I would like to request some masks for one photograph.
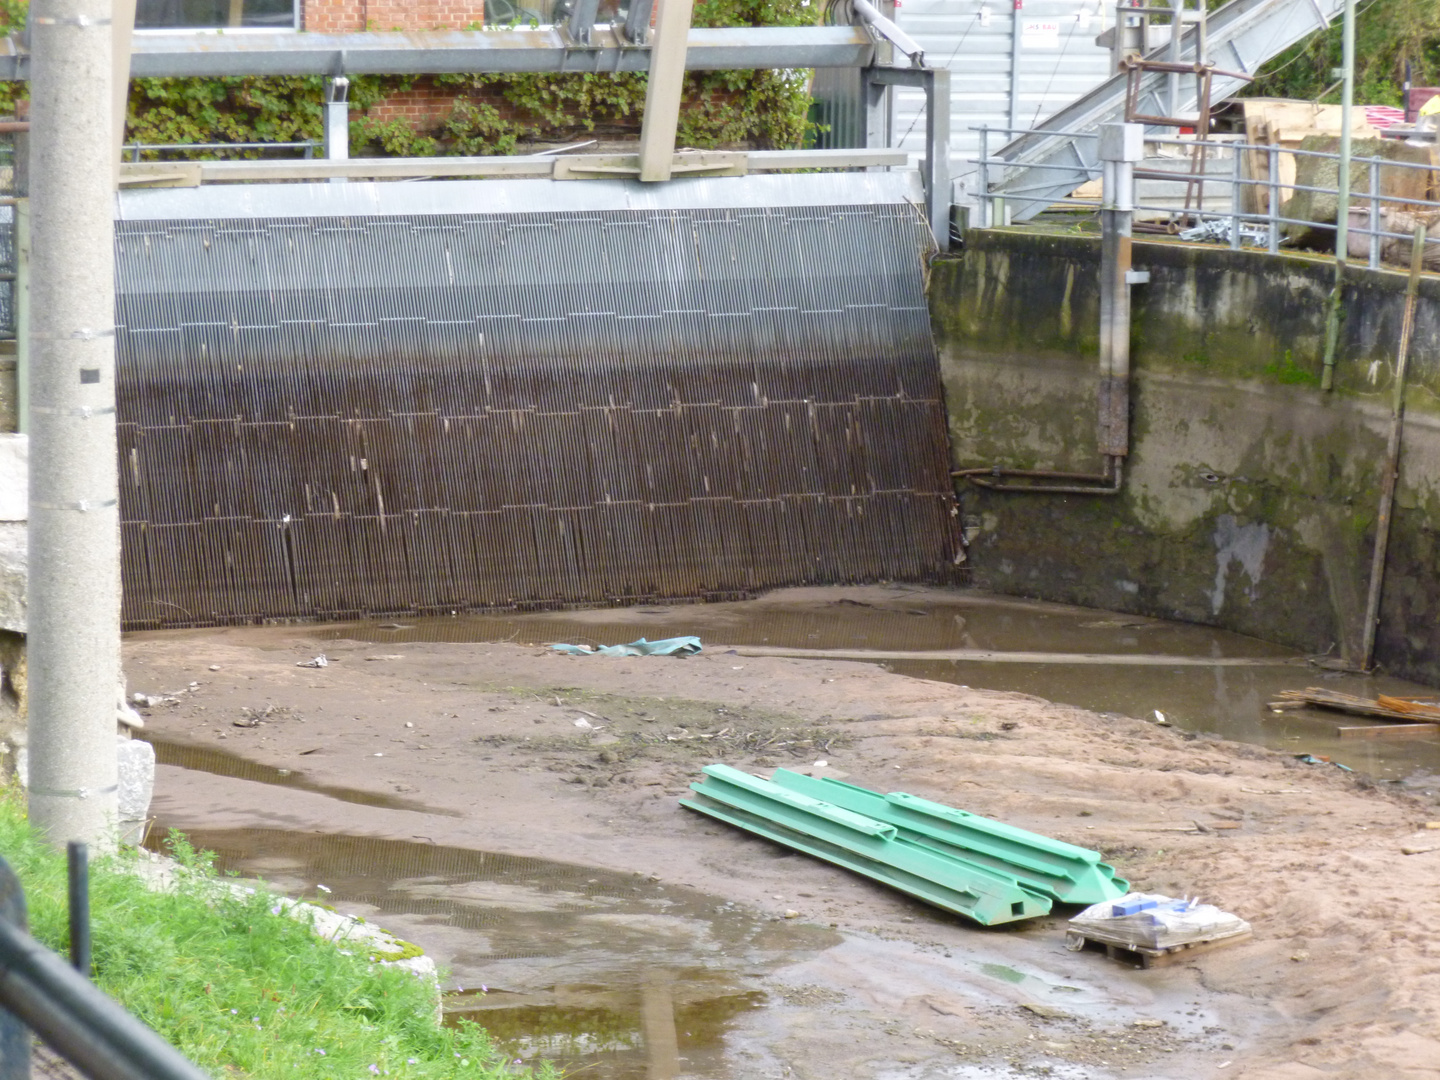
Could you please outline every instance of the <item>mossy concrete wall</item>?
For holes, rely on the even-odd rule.
[[[1123,492],[1115,497],[998,493],[960,489],[974,531],[969,555],[976,583],[999,591],[1225,627],[1306,650],[1355,656],[1360,636],[1378,508],[1406,280],[1405,274],[1352,270],[1334,391],[1320,390],[1325,321],[1334,265],[1323,260],[1160,242],[1135,245],[1134,264],[1152,278],[1133,290],[1131,450]],[[961,254],[934,263],[930,290],[932,318],[947,394],[954,465],[1098,471],[1096,416],[1099,242],[1096,238],[1016,230],[972,230]],[[1409,372],[1404,448],[1377,644],[1377,659],[1390,672],[1440,685],[1440,278],[1422,280]]]

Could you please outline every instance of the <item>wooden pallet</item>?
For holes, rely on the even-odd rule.
[[[1140,946],[1113,939],[1109,940],[1092,930],[1082,931],[1070,929],[1066,933],[1066,948],[1076,952],[1087,950],[1102,951],[1111,959],[1142,969],[1165,966],[1186,960],[1200,953],[1242,942],[1252,937],[1252,931],[1247,928],[1183,944],[1158,948]]]

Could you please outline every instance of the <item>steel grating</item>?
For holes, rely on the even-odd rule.
[[[784,584],[944,577],[958,551],[943,401],[923,289],[924,223],[911,203],[849,206],[117,221],[119,400],[125,625],[136,627],[730,594]]]

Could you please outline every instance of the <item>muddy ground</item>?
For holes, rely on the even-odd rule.
[[[765,984],[772,1004],[732,1028],[726,1050],[732,1077],[898,1078],[1029,1076],[1183,1078],[1440,1077],[1440,832],[1423,827],[1440,816],[1434,797],[1400,791],[1329,766],[1302,765],[1290,755],[1019,695],[911,679],[862,663],[741,656],[710,640],[699,657],[622,659],[567,657],[535,645],[322,641],[299,627],[149,633],[126,639],[129,688],[164,698],[144,710],[150,738],[203,749],[189,761],[214,771],[161,765],[154,809],[164,823],[192,830],[239,829],[351,834],[529,856],[633,874],[724,899],[783,925],[810,925],[826,938]],[[1099,850],[1139,889],[1202,897],[1251,921],[1254,940],[1164,970],[1134,973],[1100,956],[1063,949],[1064,914],[988,931],[679,808],[676,801],[712,760],[760,773],[777,766],[814,768],[881,791],[904,790]],[[1061,993],[1037,1001],[1037,986],[1099,994],[1104,1009],[1070,1009]],[[1020,982],[975,977],[975,956],[1036,977]],[[265,767],[251,779],[217,775],[230,754]],[[407,927],[410,936],[446,962],[445,935]],[[869,603],[888,603],[883,591],[849,591]],[[323,651],[327,667],[296,666]]]

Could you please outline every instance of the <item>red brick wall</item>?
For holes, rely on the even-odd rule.
[[[484,0],[303,0],[302,23],[304,29],[313,32],[336,32],[359,31],[367,28],[378,31],[401,30],[460,29],[484,21]]]

